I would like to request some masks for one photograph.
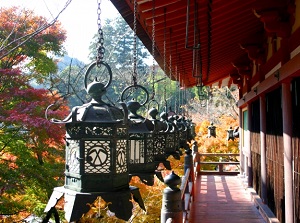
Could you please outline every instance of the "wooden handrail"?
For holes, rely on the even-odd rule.
[[[183,215],[183,222],[188,222],[188,213],[190,209],[191,201],[192,203],[193,199],[194,193],[193,195],[194,187],[194,183],[190,176],[191,170],[189,167],[186,171],[185,175],[182,177],[182,181],[180,189],[181,191],[181,196]]]
[[[182,178],[182,182],[180,187],[181,193],[181,199],[183,200],[185,195],[185,191],[186,192],[188,188],[189,178],[190,173],[190,169],[188,168],[185,174]]]
[[[201,157],[203,156],[208,157],[230,157],[235,156],[233,157],[237,157],[241,154],[235,153],[202,153],[198,155],[200,156],[199,157],[198,161],[199,165],[216,165],[218,166],[217,170],[201,170],[200,167],[198,173],[202,175],[217,175],[215,174],[222,175],[235,175],[239,174],[239,171],[224,171],[223,168],[224,165],[238,165],[241,163],[237,161],[201,161]]]
[[[241,154],[237,153],[199,153],[199,156],[238,156]]]
[[[203,161],[199,163],[202,164],[213,164],[217,165],[219,164],[228,165],[233,164],[236,165],[241,163],[239,162],[234,162],[236,161],[228,162],[224,162],[220,161],[222,162],[216,161]]]
[[[191,202],[193,202],[194,196],[194,189],[195,191],[194,185],[196,178],[196,176],[200,169],[200,164],[199,153],[197,152],[193,154],[193,163],[191,168],[186,169],[185,174],[182,178],[182,181],[180,189],[181,189],[181,196],[183,212],[183,222],[188,222],[189,214],[188,214],[190,210]]]

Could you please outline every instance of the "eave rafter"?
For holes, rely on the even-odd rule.
[[[220,0],[155,0],[155,8],[153,9],[153,0],[137,0],[137,34],[149,51],[152,52],[152,17],[155,13],[155,59],[162,68],[172,66],[171,71],[167,69],[165,72],[174,80],[182,80],[181,84],[187,87],[196,86],[199,78],[194,75],[193,68],[193,64],[198,63],[198,69],[197,76],[201,72],[203,85],[211,85],[215,83],[220,86],[225,79],[226,84],[232,84],[242,85],[252,77],[252,64],[262,64],[266,62],[266,37],[271,35],[284,36],[290,35],[293,22],[294,5],[285,0],[279,0],[275,1],[269,0],[250,0],[246,1],[234,0],[228,2]],[[133,0],[111,0],[124,18],[132,27],[133,19]],[[200,44],[200,48],[193,51],[186,48],[186,39],[189,46],[190,45]],[[166,41],[166,64],[164,67],[164,41]],[[197,59],[192,60],[194,54],[197,54]],[[189,2],[189,16],[187,16],[188,7],[187,2]],[[187,22],[189,22],[188,31],[186,29]],[[168,58],[172,58],[171,62]]]

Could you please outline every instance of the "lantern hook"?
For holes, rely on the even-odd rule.
[[[110,67],[106,62],[102,61],[99,62],[95,61],[97,62],[93,62],[88,68],[85,75],[84,84],[85,84],[85,88],[86,90],[89,83],[89,82],[98,81],[96,82],[100,82],[105,85],[104,86],[105,90],[111,83],[112,79],[112,71]],[[93,68],[97,65],[98,70],[95,69],[94,73],[93,71],[92,73]]]
[[[131,99],[135,99],[136,100],[143,95],[139,95],[137,94],[138,90],[139,89],[145,93],[145,99],[142,101],[141,101],[140,105],[143,106],[148,102],[149,98],[149,94],[146,88],[140,85],[133,85],[126,87],[123,91],[121,95],[121,101],[123,102],[131,97]]]
[[[187,2],[187,6],[186,23],[186,31],[185,44],[185,48],[188,49],[196,50],[200,49],[200,43],[196,44],[196,35],[198,30],[197,27],[197,12],[198,10],[197,3],[195,0],[194,5],[194,38],[194,46],[190,46],[188,45],[189,33],[189,22],[190,16],[189,18],[190,12],[190,0],[188,0]]]

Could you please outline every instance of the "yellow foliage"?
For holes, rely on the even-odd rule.
[[[227,136],[227,131],[230,127],[234,128],[238,126],[238,120],[236,120],[231,117],[219,117],[218,123],[220,124],[216,125],[216,138],[212,137],[208,138],[207,135],[207,126],[211,125],[207,119],[201,123],[197,123],[196,128],[196,135],[195,139],[197,143],[198,147],[198,152],[201,153],[239,153],[238,142],[239,144],[239,138],[235,138],[234,142],[233,140],[228,141]],[[202,157],[202,161],[218,161],[219,157]]]
[[[211,125],[209,124],[211,123],[207,120],[206,120],[204,121],[198,125],[196,126],[199,126],[198,131],[198,133],[196,129],[196,131],[198,136],[206,136],[208,131],[207,126]]]

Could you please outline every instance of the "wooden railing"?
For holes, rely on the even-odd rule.
[[[236,175],[240,173],[240,162],[238,161],[231,161],[232,157],[233,158],[239,157],[240,154],[232,153],[201,153],[200,155],[199,153],[199,158],[198,162],[202,168],[199,168],[199,174],[204,175]],[[204,156],[205,157],[214,157],[225,158],[223,159],[219,159],[219,161],[202,161]],[[205,170],[205,165],[214,165],[216,166],[215,170]]]
[[[193,202],[195,187],[194,185],[198,171],[200,170],[199,159],[199,153],[194,153],[196,154],[191,155],[193,160],[192,165],[193,166],[191,166],[185,170],[185,174],[182,178],[182,183],[180,188],[181,192],[181,196],[183,212],[183,222],[188,222],[189,214],[192,201]]]
[[[233,165],[239,168],[239,162],[235,161],[227,161],[234,157],[234,158],[239,156],[239,154],[225,153],[206,153],[200,154],[197,152],[192,155],[190,154],[185,154],[185,172],[182,178],[181,187],[180,185],[182,208],[182,223],[188,223],[191,204],[194,200],[195,185],[195,181],[198,174],[205,175],[236,175],[240,172],[235,170],[234,171],[226,170],[225,171],[224,166],[229,165]],[[213,161],[201,161],[203,156],[207,157],[222,157],[227,160],[225,161],[220,160],[219,162]],[[216,165],[218,170],[201,170],[201,165]],[[181,222],[179,219],[169,218],[165,223],[172,222]]]

